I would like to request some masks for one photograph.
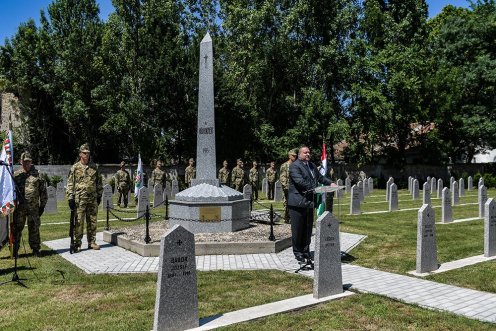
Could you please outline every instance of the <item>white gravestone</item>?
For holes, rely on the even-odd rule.
[[[263,194],[267,194],[267,190],[268,192],[267,187],[268,183],[267,178],[263,178],[262,181],[262,192]]]
[[[430,205],[423,205],[418,212],[417,241],[416,264],[416,273],[423,273],[433,271],[438,269],[435,220],[435,214]]]
[[[465,179],[461,178],[459,180],[459,197],[461,197],[465,195],[465,189],[464,180]]]
[[[105,211],[107,210],[107,202],[109,206],[111,208],[113,208],[113,204],[112,195],[113,197],[112,191],[112,187],[108,184],[106,184],[103,188],[102,198],[101,200],[102,210]]]
[[[389,200],[388,198],[389,205],[389,210],[390,212],[398,210],[398,194],[397,185],[394,183],[392,183],[389,187]]]
[[[429,182],[425,182],[423,185],[423,204],[431,204],[431,196],[430,191]]]
[[[478,188],[478,193],[479,213],[479,218],[484,218],[485,214],[484,211],[484,207],[487,200],[487,188],[483,185]]]
[[[283,191],[282,186],[279,180],[278,179],[275,183],[274,188],[274,201],[279,202],[283,200]]]
[[[313,297],[317,299],[341,293],[343,292],[341,260],[339,229],[339,222],[331,213],[326,211],[318,218],[316,223],[315,246],[315,259],[314,286]]]
[[[365,198],[368,194],[368,179],[364,179],[363,184],[363,195]]]
[[[388,201],[389,197],[389,192],[390,186],[393,182],[394,184],[394,179],[391,177],[390,177],[387,182],[386,185],[386,201]]]
[[[408,178],[408,190],[411,195],[412,191],[412,184],[411,186],[412,181],[412,177],[410,175]]]
[[[419,199],[419,181],[416,179],[415,178],[412,184],[412,196],[413,200]]]
[[[148,179],[147,185],[147,189],[148,187],[150,191],[153,187],[153,181],[150,177],[150,179]]]
[[[452,183],[453,189],[451,193],[452,193],[452,205],[459,205],[459,192],[458,190],[459,186],[457,182],[456,181]]]
[[[442,213],[441,222],[444,223],[448,223],[453,221],[452,214],[452,203],[451,199],[450,190],[447,188],[443,188],[441,202]]]
[[[484,180],[482,177],[479,179],[478,186],[479,187],[484,185]]]
[[[357,184],[357,188],[359,192],[359,197],[360,203],[364,201],[363,188],[363,183],[360,179]]]
[[[45,213],[49,214],[58,212],[57,207],[57,203],[56,188],[52,187],[53,186],[48,186],[47,191],[47,198],[48,196],[47,202],[45,206]]]
[[[473,189],[473,180],[472,176],[469,176],[467,180],[467,189],[468,191],[472,191]]]
[[[432,177],[434,178],[431,178],[430,189],[431,194],[432,194],[436,193],[437,189],[436,184],[437,183],[436,178]]]
[[[361,213],[360,210],[360,195],[359,188],[356,186],[358,185],[353,185],[351,189],[351,193],[350,198],[351,199],[350,204],[350,214],[353,215],[357,215]]]
[[[58,182],[56,186],[56,196],[58,201],[64,200],[65,198],[65,191],[63,182]]]
[[[252,188],[250,184],[245,184],[243,187],[243,191],[244,199],[246,199],[251,200],[252,192]]]
[[[165,201],[167,197],[167,200],[171,200],[171,185],[169,181],[167,181],[165,187],[165,189],[163,191],[163,200]]]
[[[164,200],[163,197],[162,186],[160,183],[156,183],[153,189],[154,197],[153,203],[153,207],[156,207],[162,205]]]
[[[440,199],[442,195],[443,185],[444,187],[443,181],[442,179],[438,179],[437,184],[437,198]]]
[[[179,188],[177,179],[173,179],[175,180],[172,180],[171,191],[171,198],[174,199],[176,194],[179,192]]]
[[[147,205],[149,209],[150,206],[149,201],[149,192],[147,187],[143,187],[139,189],[138,197],[137,216],[138,217],[139,217],[145,214]]]
[[[455,179],[452,175],[450,178],[450,191],[453,191],[453,184],[455,181]]]
[[[485,204],[484,229],[484,257],[490,257],[496,255],[496,205],[495,201],[490,197]]]
[[[368,179],[368,192],[371,193],[373,192],[374,187],[372,186],[374,186],[373,182],[374,183],[372,178],[370,176]]]
[[[198,301],[194,235],[179,225],[176,225],[161,238],[159,266],[158,270],[157,285],[153,330],[159,331],[172,330],[183,330],[199,327]]]
[[[344,195],[344,193],[342,189],[336,191],[336,196],[338,199],[343,197]],[[343,186],[343,181],[340,179],[337,180],[337,185],[339,186]]]
[[[351,180],[348,176],[346,179],[345,177],[345,193],[350,193],[351,191]]]

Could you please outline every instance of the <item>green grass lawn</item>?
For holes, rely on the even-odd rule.
[[[83,326],[88,330],[148,330],[152,328],[157,274],[88,275],[43,246],[43,258],[27,257],[21,244],[18,275],[26,279],[27,290],[11,283],[1,286],[0,327],[6,330],[75,330]],[[370,294],[362,294],[295,312],[275,315],[258,321],[236,325],[226,329],[245,330],[296,330],[362,329],[371,330],[393,329],[460,330],[490,330],[495,326],[444,313],[428,310]],[[341,222],[341,231],[368,235],[366,239],[350,253],[350,263],[402,274],[415,268],[417,210],[353,216],[349,215],[349,194],[335,203],[334,210]],[[198,273],[198,287],[200,316],[205,317],[305,294],[312,293],[312,281],[302,276],[276,271],[218,271]],[[447,225],[437,225],[438,260],[442,263],[483,253],[483,220],[476,220]],[[496,293],[496,263],[488,262],[428,277],[434,281]],[[43,241],[68,237],[69,209],[65,201],[59,203],[59,213],[53,215],[43,214],[41,232]],[[364,211],[379,211],[388,209],[384,190],[376,190],[362,205]],[[0,251],[0,281],[11,280],[13,263],[7,248]],[[478,205],[454,206],[453,215],[455,219],[478,216]],[[400,208],[420,208],[421,200],[412,201],[405,191],[400,191]],[[254,209],[261,209],[273,204],[276,211],[282,211],[282,204],[260,199],[261,204],[254,204]],[[143,220],[133,222],[111,221],[110,225],[113,229],[132,224],[144,224]],[[474,190],[460,200],[462,204],[477,202]],[[151,210],[154,214],[165,215],[165,207]],[[136,217],[135,213],[116,213],[120,217]],[[98,218],[104,221],[106,213],[100,209]],[[441,208],[434,208],[438,222],[440,218]],[[98,226],[99,232],[105,227],[102,221]],[[433,199],[433,206],[440,205],[439,200]],[[26,228],[23,238],[28,247]],[[494,196],[495,190],[490,190],[488,197]]]

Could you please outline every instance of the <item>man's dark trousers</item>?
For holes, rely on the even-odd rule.
[[[313,226],[313,209],[311,208],[289,206],[289,211],[291,222],[291,229],[293,234],[297,234],[292,236],[292,242],[293,252],[296,258],[310,258],[310,245]]]

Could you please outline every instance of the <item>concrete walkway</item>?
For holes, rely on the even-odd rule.
[[[413,277],[376,270],[348,264],[343,264],[343,284],[353,290],[381,295],[411,304],[416,304],[430,309],[446,311],[483,321],[496,323],[496,294],[479,291],[448,285]],[[130,273],[157,272],[159,257],[143,257],[116,246],[106,243],[102,241],[102,233],[97,233],[97,242],[102,245],[101,251],[84,250],[80,253],[71,255],[68,251],[70,239],[66,238],[43,243],[56,251],[64,258],[88,273]],[[204,256],[196,256],[197,269],[202,271],[215,270],[237,270],[276,269],[288,272],[295,272],[298,266],[293,256],[291,247],[279,253],[265,254]],[[345,233],[341,233],[341,251],[348,252],[363,240],[365,236]],[[300,274],[313,278],[313,270],[300,272]]]

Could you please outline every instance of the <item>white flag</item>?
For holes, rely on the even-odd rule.
[[[135,185],[134,196],[137,197],[138,197],[139,191],[144,185],[144,180],[142,163],[141,158],[139,153],[137,172],[136,170]]]

